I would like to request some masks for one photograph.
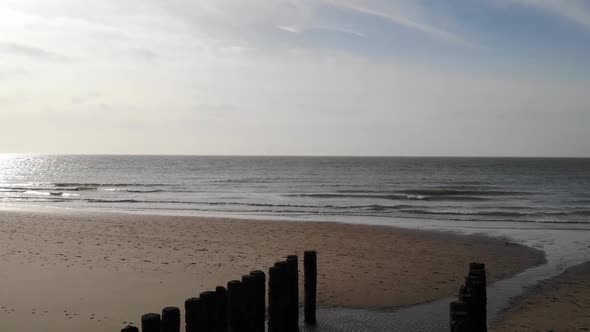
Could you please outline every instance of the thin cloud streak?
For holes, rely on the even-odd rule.
[[[63,62],[71,61],[72,59],[64,55],[45,50],[41,48],[24,44],[8,42],[0,42],[0,53],[10,54],[14,55],[27,57],[32,58],[42,59],[54,61]]]
[[[382,11],[340,0],[323,0],[334,6],[377,17],[384,19],[398,25],[427,34],[438,39],[462,43],[467,43],[464,39],[457,35],[449,31],[425,24],[396,13],[389,11]]]
[[[571,0],[514,0],[514,1],[533,7],[555,13],[572,22],[579,25],[584,28],[590,30],[590,8],[584,6],[581,1]]]
[[[303,32],[315,30],[322,30],[329,31],[346,34],[351,35],[362,38],[366,38],[366,34],[362,32],[356,30],[339,27],[331,26],[312,26],[302,27],[294,25],[282,25],[277,27],[285,31],[298,34]]]

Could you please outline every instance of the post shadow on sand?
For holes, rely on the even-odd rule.
[[[219,286],[213,291],[200,292],[199,297],[188,298],[184,303],[185,315],[185,332],[294,332],[299,331],[299,275],[298,256],[290,255],[283,261],[279,261],[269,268],[268,279],[268,319],[266,304],[266,292],[267,280],[264,272],[257,270],[251,272],[240,280],[232,280],[227,283],[227,288]],[[305,323],[312,326],[316,324],[317,259],[317,252],[307,250],[304,254],[304,319]],[[180,332],[180,309],[176,307],[167,307],[162,310],[162,314],[152,313],[145,314],[141,318],[141,332]],[[125,332],[139,332],[139,328],[132,326],[127,326],[120,331]]]

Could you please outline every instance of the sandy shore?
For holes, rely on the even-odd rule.
[[[278,259],[292,253],[301,255],[305,249],[316,249],[319,254],[319,300],[321,305],[358,307],[392,307],[428,301],[455,293],[461,283],[469,261],[482,261],[487,264],[490,282],[543,262],[544,256],[540,251],[490,238],[404,230],[396,228],[325,223],[254,221],[189,217],[131,215],[125,214],[57,211],[0,211],[0,330],[9,332],[26,330],[47,331],[117,331],[127,322],[137,322],[142,313],[157,311],[166,305],[182,306],[184,299],[227,282],[255,269],[267,270]]]
[[[550,280],[543,282],[527,295],[517,300],[513,310],[508,311],[505,317],[493,327],[492,331],[498,332],[503,331],[590,331],[590,262],[568,268],[564,273]]]

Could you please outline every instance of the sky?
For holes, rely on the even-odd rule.
[[[590,156],[590,0],[190,0],[0,0],[0,153],[264,155],[489,156]]]

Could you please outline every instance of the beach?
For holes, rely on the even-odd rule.
[[[590,330],[590,261],[569,268],[562,274],[554,278],[542,282],[529,291],[527,295],[518,298],[511,309],[505,315],[491,330],[495,332],[522,331],[585,331]]]
[[[45,331],[65,330],[110,331],[119,329],[128,322],[137,323],[141,313],[158,312],[165,306],[182,306],[184,300],[256,269],[267,271],[269,266],[289,254],[302,255],[304,250],[315,249],[319,254],[318,299],[320,306],[338,306],[356,308],[390,308],[420,303],[455,294],[471,261],[486,262],[490,282],[515,274],[544,261],[544,253],[535,249],[481,236],[461,236],[448,233],[407,230],[382,226],[367,226],[337,223],[269,221],[197,217],[142,215],[71,210],[47,209],[31,211],[0,211],[0,284],[2,305],[0,316],[3,331],[16,331],[24,328]]]

